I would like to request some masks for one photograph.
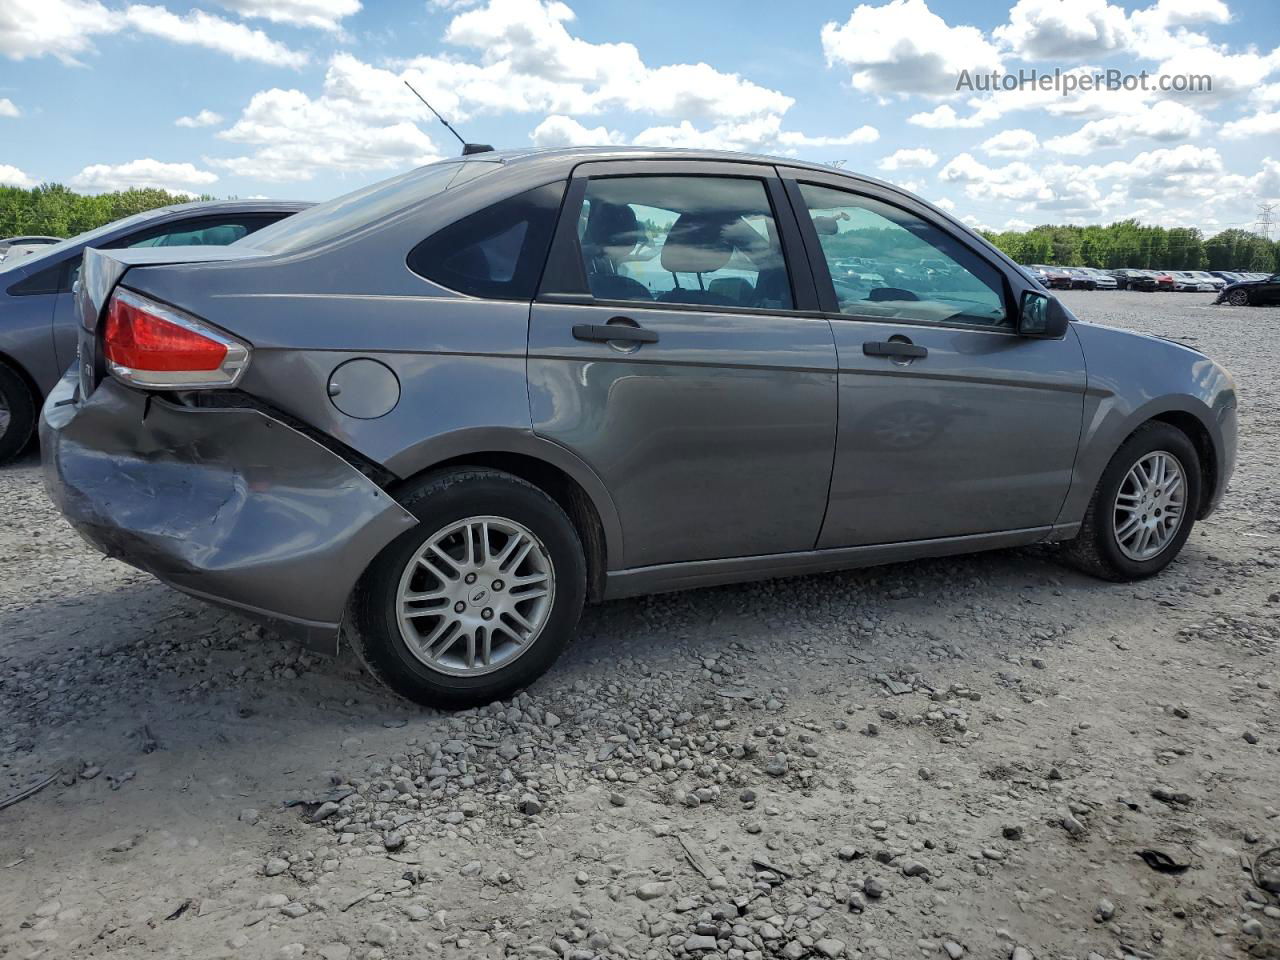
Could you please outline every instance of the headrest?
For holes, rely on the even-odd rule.
[[[673,273],[710,273],[724,268],[733,254],[733,245],[725,236],[726,223],[723,216],[698,213],[686,213],[679,216],[669,231],[661,253],[661,265],[663,269]]]
[[[601,248],[621,248],[624,253],[645,239],[645,234],[638,222],[635,212],[629,205],[608,203],[601,201],[593,201],[590,205],[584,239],[589,243]]]

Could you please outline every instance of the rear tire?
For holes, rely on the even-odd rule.
[[[1201,464],[1195,447],[1183,431],[1162,422],[1149,422],[1138,429],[1118,450],[1102,474],[1085,515],[1078,537],[1064,545],[1063,559],[1077,568],[1101,579],[1120,582],[1143,579],[1159,573],[1176,558],[1190,534],[1201,499]],[[1167,485],[1156,484],[1149,500],[1134,496],[1131,475],[1141,465],[1155,463],[1162,454],[1175,460],[1183,491],[1176,528],[1170,528],[1159,550],[1148,557],[1138,548],[1125,524],[1158,525],[1168,517]],[[1152,509],[1143,512],[1148,503]]]
[[[19,455],[27,446],[34,432],[36,422],[37,400],[21,374],[7,363],[0,361],[0,464],[6,463]]]
[[[1242,306],[1249,305],[1249,296],[1247,291],[1243,290],[1235,290],[1227,297],[1227,302],[1233,305]]]
[[[467,708],[506,697],[533,682],[552,665],[574,633],[586,595],[586,561],[576,529],[559,505],[540,489],[513,475],[492,469],[458,468],[427,476],[400,500],[421,522],[384,548],[356,587],[349,639],[371,674],[397,694],[421,704],[449,709]]]

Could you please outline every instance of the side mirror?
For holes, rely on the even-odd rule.
[[[1057,298],[1034,291],[1025,291],[1021,298],[1017,324],[1017,332],[1020,336],[1039,339],[1060,339],[1065,336],[1069,320],[1065,309]]]

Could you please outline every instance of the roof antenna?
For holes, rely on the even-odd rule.
[[[466,156],[493,151],[493,147],[489,144],[471,143],[465,141],[447,120],[434,109],[431,105],[408,81],[404,80],[405,85],[420,99],[436,117],[462,145],[462,155]]]

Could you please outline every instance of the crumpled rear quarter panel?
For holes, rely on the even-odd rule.
[[[381,489],[337,455],[288,426],[254,409],[187,408],[104,380],[86,402],[71,403],[74,381],[69,375],[51,393],[40,423],[46,482],[50,495],[77,530],[102,551],[147,571],[182,590],[290,625],[315,644],[333,640],[351,589],[374,555],[417,520]]]

